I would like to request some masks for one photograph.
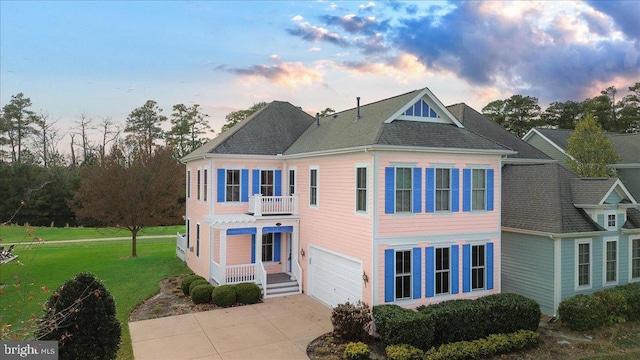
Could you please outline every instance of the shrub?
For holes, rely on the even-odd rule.
[[[192,301],[196,304],[209,303],[212,299],[212,293],[214,286],[208,283],[196,286],[192,289],[191,296]]]
[[[386,355],[389,360],[422,360],[424,353],[423,351],[410,345],[404,344],[399,345],[390,345],[386,347]]]
[[[201,285],[210,284],[207,280],[203,279],[195,279],[189,286],[189,295],[192,296],[193,289],[197,286]]]
[[[640,320],[640,282],[636,282],[616,287],[614,291],[621,292],[625,296],[628,308],[626,316],[628,321],[635,321]]]
[[[600,299],[606,308],[607,312],[606,324],[609,325],[615,323],[621,323],[626,321],[629,313],[629,307],[627,303],[627,299],[624,292],[614,289],[596,292],[594,296]]]
[[[539,304],[535,301],[518,294],[510,293],[501,293],[483,297],[477,300],[480,303],[485,305],[486,327],[486,334],[512,333],[522,329],[534,331],[537,331],[540,322],[541,312]]]
[[[335,334],[347,340],[353,340],[357,341],[364,340],[368,337],[372,319],[370,309],[368,305],[360,301],[355,305],[348,302],[343,304],[339,304],[332,310],[331,319],[334,334]]]
[[[562,323],[571,329],[579,331],[594,329],[604,324],[607,317],[607,308],[598,297],[579,294],[564,300],[559,304],[558,312]]]
[[[379,305],[381,306],[374,306],[372,313],[377,331],[384,346],[391,345],[407,344],[423,350],[428,350],[431,346],[434,334],[434,322],[432,316],[403,308],[397,305]]]
[[[114,299],[101,281],[91,273],[84,272],[63,283],[49,299],[45,305],[45,314],[40,320],[35,335],[37,340],[54,340],[59,342],[59,358],[63,360],[68,359],[115,359],[121,336],[121,326],[116,317],[116,308]]]
[[[212,299],[214,304],[221,307],[229,307],[235,305],[237,301],[237,298],[235,286],[229,285],[220,285],[222,286],[215,287],[212,291]]]
[[[433,340],[433,345],[439,345],[458,341],[469,340],[474,340],[486,336],[486,326],[485,326],[487,315],[484,307],[475,300],[468,300],[451,300],[427,306],[422,306],[418,307],[418,311],[424,314],[429,315],[433,318],[435,332]]]
[[[347,344],[344,353],[344,358],[351,360],[366,360],[370,358],[370,351],[367,344],[360,342],[351,342]]]
[[[184,278],[183,279],[181,283],[181,288],[182,290],[185,295],[189,295],[190,293],[190,284],[194,281],[199,279],[203,280],[207,280],[205,278],[199,275],[189,275]]]
[[[238,302],[244,304],[254,304],[260,302],[261,296],[261,291],[258,285],[254,283],[240,283],[235,286],[236,289],[237,299]]]
[[[426,360],[451,360],[474,359],[480,359],[499,354],[517,351],[539,344],[540,338],[538,333],[530,330],[521,330],[510,334],[492,334],[485,338],[479,339],[472,341],[463,341],[442,345],[437,349],[433,348],[426,352],[423,359]]]

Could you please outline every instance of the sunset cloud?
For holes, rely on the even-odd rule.
[[[217,70],[225,71],[231,73],[253,80],[265,79],[275,85],[292,88],[296,88],[302,85],[310,85],[314,83],[323,83],[323,76],[317,70],[306,67],[302,62],[283,62],[280,57],[276,55],[269,56],[270,65],[259,64],[244,68],[229,68],[225,66],[219,66]]]

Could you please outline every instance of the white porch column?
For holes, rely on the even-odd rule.
[[[227,229],[220,229],[220,247],[219,251],[220,251],[219,257],[220,261],[220,266],[222,270],[225,274],[224,276],[225,278],[225,283],[226,281],[226,264],[227,242]]]
[[[254,263],[258,264],[262,262],[262,234],[263,228],[261,227],[256,227],[255,244],[256,248],[255,249],[255,258],[256,262]]]

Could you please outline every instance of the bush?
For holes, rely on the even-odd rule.
[[[193,288],[191,294],[191,298],[195,305],[196,304],[209,303],[212,299],[212,293],[214,286],[210,284],[201,284],[203,285],[198,285]]]
[[[366,360],[370,358],[370,351],[366,343],[358,342],[351,342],[347,344],[344,353],[344,357],[349,360]]]
[[[607,310],[606,324],[610,325],[614,323],[620,323],[625,322],[629,314],[629,307],[627,303],[627,299],[623,291],[617,291],[615,288],[610,290],[595,292],[594,296],[598,298],[603,303]]]
[[[202,280],[207,280],[203,277],[198,275],[189,275],[184,278],[183,279],[181,283],[181,288],[185,296],[186,295],[190,295],[190,284],[194,281],[199,279]]]
[[[566,299],[561,302],[558,309],[558,313],[563,324],[573,330],[580,331],[594,329],[605,324],[607,317],[607,308],[598,297],[579,294]]]
[[[540,338],[538,333],[530,330],[521,330],[510,334],[492,334],[485,338],[472,341],[464,341],[447,344],[441,346],[437,349],[433,348],[426,352],[423,359],[426,360],[452,360],[475,359],[480,359],[503,353],[508,353],[518,351],[539,344]]]
[[[386,355],[389,360],[422,360],[424,353],[423,351],[410,345],[404,344],[399,345],[390,345],[386,347]]]
[[[636,282],[616,287],[613,291],[621,292],[625,297],[627,303],[628,309],[626,316],[628,321],[635,321],[640,320],[640,282]]]
[[[203,279],[195,279],[189,286],[189,295],[192,296],[193,290],[196,286],[204,285],[206,284],[210,284],[207,280]]]
[[[49,299],[45,305],[45,315],[40,319],[35,336],[37,340],[54,340],[59,342],[59,359],[115,359],[121,336],[121,326],[116,317],[116,308],[114,299],[101,281],[91,273],[84,272],[63,283]]]
[[[244,304],[254,304],[260,302],[261,296],[261,291],[258,285],[254,283],[240,283],[235,286],[236,289],[237,299],[238,302]]]
[[[215,287],[212,292],[212,300],[214,304],[220,307],[229,307],[235,305],[237,302],[237,298],[235,286],[229,285],[220,285],[222,286]]]
[[[370,309],[368,305],[360,301],[355,305],[348,302],[343,304],[339,304],[332,310],[331,319],[334,334],[335,334],[347,340],[352,340],[357,341],[366,340],[369,334],[372,319]]]
[[[435,331],[433,341],[433,345],[437,345],[466,340],[473,340],[487,336],[486,324],[487,315],[484,307],[475,300],[468,300],[451,300],[427,306],[422,306],[418,307],[418,311],[433,318]]]
[[[434,322],[431,316],[423,313],[405,309],[397,305],[380,305],[373,308],[373,316],[377,333],[379,334],[382,342],[384,346],[393,345],[407,344],[423,350],[430,349],[434,335]]]
[[[480,298],[476,301],[486,306],[485,312],[486,334],[512,333],[522,329],[534,331],[537,331],[540,322],[541,312],[539,304],[535,301],[518,294],[510,293],[499,293],[501,294],[490,295]]]

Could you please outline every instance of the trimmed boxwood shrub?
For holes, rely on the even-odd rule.
[[[261,291],[258,285],[254,283],[246,282],[248,283],[240,283],[235,286],[236,289],[237,299],[238,302],[244,304],[255,304],[260,302],[261,296]]]
[[[406,344],[399,345],[390,345],[385,348],[386,353],[388,360],[422,360],[424,355],[423,351],[410,345]]]
[[[209,303],[212,299],[212,293],[214,286],[208,283],[206,284],[198,285],[193,288],[191,293],[191,297],[192,301],[196,304]]]
[[[199,275],[194,274],[192,275],[187,276],[182,280],[181,284],[181,288],[182,292],[186,295],[190,295],[190,284],[194,281],[199,279],[203,280],[207,280],[205,278]]]
[[[189,294],[191,297],[193,293],[193,289],[197,286],[206,284],[210,284],[207,280],[203,279],[197,279],[192,282],[191,283],[189,287]]]
[[[374,306],[372,311],[376,330],[385,346],[390,345],[407,344],[423,350],[428,350],[431,346],[434,334],[434,322],[431,316],[395,305],[382,305],[378,306]]]
[[[594,329],[605,324],[607,317],[607,309],[599,297],[580,294],[563,300],[559,305],[558,312],[562,323],[571,329],[579,331]]]
[[[486,325],[485,334],[512,333],[522,329],[537,331],[540,322],[541,312],[539,304],[535,301],[518,294],[512,293],[500,293],[479,298],[477,301],[486,307],[485,316]]]
[[[370,351],[367,344],[360,342],[351,342],[347,344],[344,353],[344,357],[349,360],[368,360],[370,357]]]
[[[437,349],[433,348],[425,353],[423,360],[452,360],[475,359],[481,359],[498,354],[514,352],[538,345],[540,341],[540,337],[538,333],[530,330],[521,330],[510,334],[492,334],[485,338],[472,341],[464,341],[447,344],[441,346]]]
[[[229,307],[235,305],[237,302],[237,298],[235,286],[231,285],[220,285],[222,286],[215,287],[212,291],[212,300],[215,305],[222,307]]]
[[[474,340],[486,336],[486,309],[482,305],[475,300],[462,299],[464,300],[451,300],[427,306],[420,306],[417,310],[423,314],[430,315],[433,319],[435,331],[433,341],[434,346],[458,341],[469,340]]]
[[[343,304],[339,304],[332,310],[331,319],[334,334],[335,334],[347,340],[356,341],[366,340],[369,335],[369,331],[372,319],[371,316],[371,311],[368,305],[360,301],[355,305],[348,302]]]

